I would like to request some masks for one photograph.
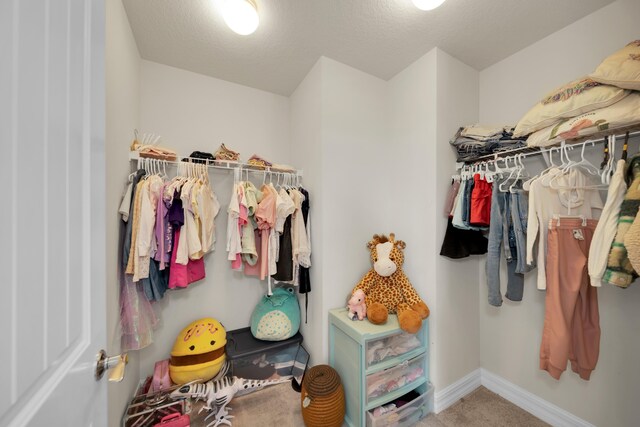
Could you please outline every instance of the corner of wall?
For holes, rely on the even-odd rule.
[[[304,170],[304,185],[310,193],[313,210],[312,215],[311,238],[313,245],[311,275],[312,291],[299,299],[304,320],[301,324],[301,332],[304,338],[303,344],[310,354],[310,364],[326,363],[325,357],[327,344],[325,339],[324,314],[323,258],[324,222],[322,211],[324,210],[324,187],[322,178],[323,160],[321,143],[322,135],[323,80],[324,76],[325,58],[321,57],[315,63],[290,97],[290,144],[292,164]],[[308,309],[305,309],[305,302],[308,298]],[[308,314],[308,323],[305,321]]]
[[[456,157],[454,151],[448,142],[458,127],[476,123],[479,115],[479,72],[439,48],[435,48],[436,62],[436,143],[433,149],[438,160],[435,166],[434,177],[436,208],[434,223],[434,255],[436,259],[436,281],[438,288],[436,292],[437,309],[441,310],[437,318],[436,328],[437,344],[435,348],[436,358],[438,362],[434,380],[437,389],[443,389],[480,368],[480,331],[477,320],[479,316],[479,290],[477,284],[478,259],[468,258],[464,260],[451,260],[439,255],[439,249],[445,233],[447,222],[442,210],[454,168]],[[464,330],[466,334],[451,334],[450,330]]]
[[[106,138],[105,149],[108,177],[106,181],[107,235],[106,241],[107,299],[107,352],[111,355],[120,353],[118,324],[119,318],[118,241],[119,218],[117,212],[126,176],[129,172],[128,159],[128,148],[133,136],[133,129],[138,128],[139,108],[139,92],[140,56],[121,0],[106,0],[106,21],[105,33],[106,53]],[[122,383],[108,383],[108,425],[115,427],[120,425],[123,413],[138,383],[139,377],[139,360],[136,354],[130,354],[125,377]]]

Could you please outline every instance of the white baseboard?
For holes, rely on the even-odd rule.
[[[458,401],[481,385],[504,398],[519,407],[555,427],[595,427],[594,425],[543,399],[514,384],[503,378],[482,368],[479,368],[440,391],[436,391],[434,395],[434,412],[439,413]]]
[[[585,421],[557,406],[531,393],[499,376],[484,369],[480,369],[480,373],[481,384],[488,389],[535,416],[555,427],[595,427],[594,425]]]
[[[464,377],[440,391],[436,391],[434,395],[434,411],[438,413],[444,410],[477,388],[481,385],[481,369],[477,369]]]

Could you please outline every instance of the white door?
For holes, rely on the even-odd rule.
[[[94,379],[95,355],[105,345],[105,235],[104,80],[104,0],[0,0],[0,357],[0,426],[106,426],[106,378],[99,382]]]

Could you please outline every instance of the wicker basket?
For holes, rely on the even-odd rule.
[[[302,414],[304,422],[307,427],[341,427],[345,416],[345,401],[344,390],[338,373],[331,367],[327,365],[318,365],[309,369],[305,374],[302,385],[301,394],[301,398]]]

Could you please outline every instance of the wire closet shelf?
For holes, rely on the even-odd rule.
[[[617,138],[623,138],[628,134],[629,138],[640,136],[640,123],[635,125],[622,128],[608,130],[580,138],[565,140],[559,143],[544,147],[533,147],[529,146],[497,152],[490,154],[480,156],[475,159],[463,162],[466,166],[475,165],[483,163],[493,163],[500,159],[506,159],[517,155],[521,157],[526,157],[536,155],[541,155],[552,150],[564,146],[572,148],[578,148],[589,144],[593,145],[600,143],[607,142],[609,137],[614,136]]]
[[[129,155],[130,161],[142,161],[155,160],[161,164],[180,165],[191,164],[205,166],[210,169],[234,171],[234,173],[247,172],[258,173],[283,177],[288,176],[293,176],[300,180],[303,176],[303,170],[294,169],[288,170],[264,166],[258,166],[246,163],[232,161],[218,160],[212,160],[197,158],[176,156],[175,160],[158,159],[151,157],[146,157],[142,156],[136,151],[131,151]]]

